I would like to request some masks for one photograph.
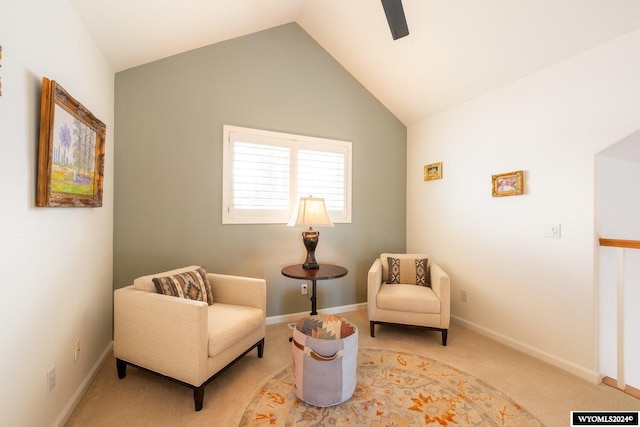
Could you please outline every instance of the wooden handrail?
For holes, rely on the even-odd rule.
[[[601,238],[599,240],[600,246],[606,246],[624,248],[636,249],[640,249],[640,241],[636,240],[607,239]]]

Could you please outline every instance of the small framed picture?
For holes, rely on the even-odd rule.
[[[515,171],[496,175],[492,175],[492,196],[497,197],[517,195],[520,195],[524,193],[523,182],[523,171]]]
[[[442,162],[435,163],[424,165],[424,181],[428,181],[440,179],[442,178]]]

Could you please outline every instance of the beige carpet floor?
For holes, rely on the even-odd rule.
[[[370,338],[366,310],[360,310],[341,314],[356,324],[360,330],[359,346],[384,348],[416,353],[454,366],[500,390],[549,427],[570,426],[570,411],[575,410],[640,410],[640,400],[608,386],[592,384],[571,374],[482,336],[455,323],[451,325],[447,347],[441,346],[440,333],[425,330],[381,325],[376,327],[376,338]],[[119,426],[237,426],[246,406],[263,383],[273,374],[291,363],[290,330],[286,324],[268,325],[264,357],[259,359],[255,350],[241,360],[206,387],[203,411],[194,412],[192,391],[165,379],[128,367],[127,378],[118,380],[114,357],[107,358],[89,389],[68,421],[66,427]]]

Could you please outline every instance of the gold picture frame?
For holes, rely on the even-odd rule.
[[[435,163],[424,165],[424,181],[428,181],[440,179],[442,178],[442,162]]]
[[[58,83],[43,77],[42,86],[36,202],[37,207],[101,207],[102,203],[106,126],[81,104],[67,93]]]
[[[524,174],[522,170],[494,175],[492,175],[492,196],[497,197],[519,195],[524,194],[523,179]]]

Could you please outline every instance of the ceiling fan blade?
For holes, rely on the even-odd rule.
[[[409,32],[401,0],[381,0],[390,29],[394,40],[408,35]]]

